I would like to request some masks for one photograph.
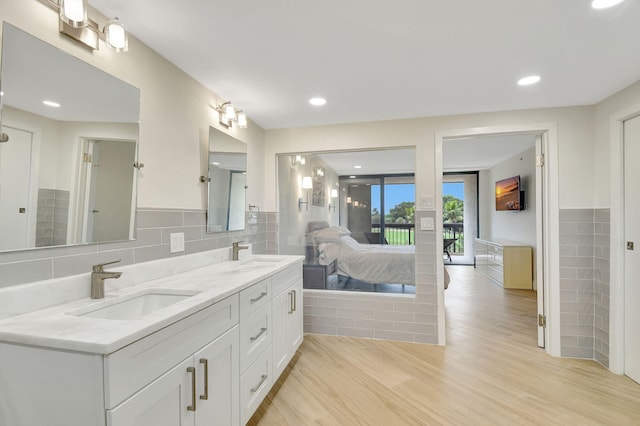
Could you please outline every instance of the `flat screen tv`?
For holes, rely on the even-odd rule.
[[[517,211],[524,210],[524,193],[521,189],[521,185],[520,176],[514,176],[509,178],[503,179],[496,182],[496,187],[495,191],[496,197],[496,211]]]

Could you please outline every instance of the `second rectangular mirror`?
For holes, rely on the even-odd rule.
[[[247,148],[246,144],[219,130],[210,126],[209,137],[208,168],[208,199],[207,222],[207,233],[242,230],[245,228],[246,175],[247,167]]]

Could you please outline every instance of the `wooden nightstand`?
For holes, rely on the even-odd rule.
[[[336,259],[327,265],[324,265],[316,262],[303,264],[303,288],[308,289],[326,289],[330,276],[336,274]]]

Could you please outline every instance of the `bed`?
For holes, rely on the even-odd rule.
[[[338,227],[331,227],[325,222],[310,222],[307,233],[312,249],[309,255],[316,258],[318,263],[327,265],[336,260],[337,274],[372,284],[390,283],[394,284],[415,285],[415,246],[396,246],[380,244],[361,244],[351,237],[350,233],[346,228]]]
[[[308,222],[307,231],[308,250],[307,255],[308,261],[327,265],[336,260],[337,273],[342,276],[373,284],[390,284],[415,285],[415,245],[400,246],[381,244],[361,244],[351,237],[351,232],[343,227],[330,227],[326,221]],[[444,271],[445,288],[448,288],[449,276],[446,267]]]

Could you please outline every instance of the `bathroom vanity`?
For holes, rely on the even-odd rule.
[[[193,425],[238,425],[248,421],[302,343],[302,256],[248,256],[236,262],[220,259],[220,250],[118,268],[123,274],[121,279],[108,281],[105,299],[88,299],[89,274],[41,282],[15,289],[0,289],[0,313],[9,309],[20,315],[4,316],[0,325],[0,424],[17,426],[46,425],[50,426]],[[30,298],[38,295],[56,298],[72,299],[74,291],[85,296],[27,312]],[[228,249],[221,252],[228,260]]]

